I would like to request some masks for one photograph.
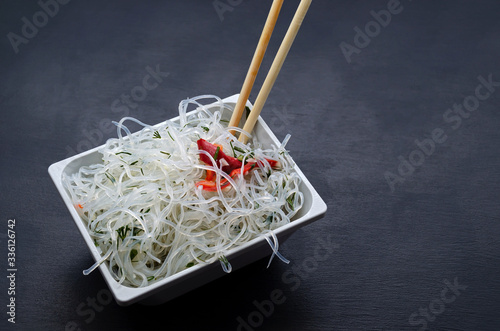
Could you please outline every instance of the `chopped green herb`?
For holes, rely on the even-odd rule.
[[[111,175],[106,172],[105,173],[106,177],[114,184],[116,183],[116,179]]]
[[[116,155],[123,154],[132,155],[132,154],[128,152],[122,151],[123,152],[118,152],[114,154]]]
[[[293,194],[289,196],[286,200],[287,201],[289,205],[292,210],[293,211],[294,211],[294,207],[293,202],[295,194],[294,192]]]
[[[230,141],[230,145],[232,149],[233,153],[233,156],[236,157],[236,155],[234,147],[232,143],[232,141]]]
[[[209,128],[204,126],[201,126],[202,129],[206,132],[210,131],[209,130]]]
[[[173,137],[172,136],[168,130],[167,132],[168,134],[172,140],[173,141],[175,141]]]
[[[152,281],[154,278],[154,276],[150,276],[146,279],[149,281]]]
[[[142,168],[140,168],[142,174],[144,177],[144,173]]]
[[[246,151],[241,148],[237,146],[235,146],[234,149],[239,152],[242,153],[244,153],[245,155]]]
[[[123,226],[116,230],[118,234],[118,236],[122,241],[126,238],[128,231],[130,231],[131,230],[129,226],[130,225],[125,225],[127,226]]]
[[[239,152],[243,153],[247,154],[245,153],[248,153],[240,148],[237,147],[233,148]],[[245,158],[244,154],[239,154],[241,155],[238,155],[237,159],[241,161]],[[251,153],[249,153],[246,158],[248,159],[253,158],[255,157],[253,156],[255,156],[253,152]]]
[[[229,262],[225,256],[223,254],[220,258],[219,256],[219,261],[221,261],[224,265],[226,270],[230,270],[230,266]]]
[[[130,164],[131,166],[137,164],[139,160],[137,160],[135,161]]]
[[[161,139],[161,136],[158,131],[155,131],[153,135],[153,138],[156,139]]]
[[[189,268],[195,265],[193,262],[189,262],[186,266],[186,268]]]
[[[217,162],[219,152],[220,150],[220,146],[217,146],[216,152],[215,152],[214,156],[214,160],[216,160]]]
[[[159,152],[168,156],[170,159],[171,154],[167,152],[161,151]]]

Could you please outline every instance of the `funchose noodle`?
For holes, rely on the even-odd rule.
[[[232,267],[224,254],[260,236],[264,236],[273,250],[273,254],[286,261],[278,252],[278,242],[273,230],[287,224],[302,206],[303,194],[299,191],[300,177],[294,170],[294,164],[285,148],[289,135],[280,146],[263,146],[254,138],[246,145],[241,143],[230,133],[223,115],[233,110],[216,96],[201,96],[181,101],[179,108],[179,122],[168,121],[152,127],[128,116],[116,124],[118,139],[109,139],[101,150],[103,163],[81,167],[77,173],[63,176],[63,182],[91,237],[103,256],[95,265],[106,262],[113,277],[121,284],[132,287],[143,287],[195,265],[219,260],[224,270],[229,273]],[[133,135],[125,125],[125,121],[132,121],[144,127]],[[201,104],[201,99],[215,98],[217,102],[209,107]],[[196,111],[188,113],[188,108],[194,106]]]

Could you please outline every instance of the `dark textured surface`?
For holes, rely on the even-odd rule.
[[[241,320],[251,319],[255,330],[428,330],[500,330],[500,208],[498,204],[500,193],[500,85],[500,7],[497,1],[402,1],[388,24],[377,31],[370,11],[379,12],[395,1],[314,1],[262,114],[280,139],[292,132],[288,149],[329,207],[326,217],[296,232],[279,250],[292,261],[289,266],[276,260],[268,270],[263,260],[159,307],[134,306],[123,308],[103,300],[106,286],[99,272],[84,278],[80,272],[94,262],[48,175],[47,167],[77,151],[100,145],[117,133],[102,126],[127,114],[153,124],[175,116],[179,100],[202,94],[231,95],[239,92],[271,3],[262,1],[219,1],[234,5],[220,17],[211,1],[72,1],[59,7],[58,12],[32,37],[19,44],[17,54],[8,38],[10,31],[22,37],[23,16],[31,21],[40,8],[36,1],[7,1],[0,3],[0,107],[1,167],[0,212],[1,302],[4,311],[7,303],[7,219],[16,218],[16,326],[20,330],[63,330],[74,325],[83,330],[130,330],[158,326],[174,330],[236,330]],[[253,101],[299,1],[286,1],[251,97]],[[113,102],[142,84],[148,66],[169,74],[146,97],[127,108],[112,107]],[[342,42],[355,46],[356,28],[368,25],[372,36],[370,43],[358,36],[358,51],[347,60],[340,47]],[[281,292],[283,301],[259,319],[257,304]],[[465,101],[478,109],[458,115],[446,111]],[[479,88],[480,104],[473,104],[480,77],[494,81],[494,86]],[[420,161],[416,140],[423,143],[429,155]],[[2,330],[14,329],[3,311],[0,326]],[[412,173],[402,160],[412,156],[417,165]],[[428,140],[434,132],[442,133],[432,150]],[[392,190],[386,178],[389,172],[399,177]],[[444,290],[456,281],[460,286],[456,293]],[[94,309],[88,302],[101,296]]]

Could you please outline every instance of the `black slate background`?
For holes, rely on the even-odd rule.
[[[442,118],[449,109],[474,95],[481,76],[500,83],[500,4],[496,1],[400,1],[400,14],[392,15],[390,23],[373,33],[370,43],[346,60],[339,45],[343,42],[354,45],[355,29],[375,20],[369,12],[382,10],[395,1],[314,1],[262,114],[281,140],[289,131],[293,135],[288,147],[293,157],[328,205],[327,217],[301,229],[279,248],[292,262],[289,266],[276,259],[268,270],[264,259],[161,306],[150,307],[138,305],[123,308],[112,302],[89,310],[88,304],[107,288],[99,272],[84,278],[80,272],[94,262],[47,173],[48,166],[78,151],[102,144],[116,132],[98,127],[126,114],[112,108],[112,102],[141,85],[148,66],[169,74],[133,108],[129,107],[128,114],[150,124],[176,116],[179,100],[206,93],[225,97],[239,92],[269,8],[270,1],[219,1],[231,7],[220,18],[212,1],[72,1],[59,7],[59,11],[15,52],[7,34],[22,34],[23,16],[31,21],[40,9],[38,2],[5,0],[0,5],[0,136],[1,140],[0,235],[0,303],[3,308],[1,330],[64,330],[75,326],[81,330],[127,330],[160,328],[178,330],[236,330],[241,320],[252,318],[255,330],[500,330],[500,213],[499,202],[500,158],[500,85],[454,128]],[[442,129],[447,138],[411,173],[401,178],[392,191],[384,175],[388,172],[398,174],[399,157],[407,159],[418,148],[415,142],[430,138],[435,129]],[[7,220],[16,218],[16,325],[7,322]],[[299,1],[286,1],[250,99],[254,100]],[[269,300],[274,290],[282,290],[285,300],[259,321],[255,303]],[[444,305],[441,296],[447,282],[460,284],[459,296]],[[316,263],[319,243],[326,242],[328,260]],[[410,318],[420,311],[431,315]],[[451,300],[453,291],[447,291],[444,298]]]

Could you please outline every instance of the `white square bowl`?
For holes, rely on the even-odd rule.
[[[165,278],[151,285],[141,288],[130,287],[119,284],[110,274],[107,263],[101,264],[99,268],[115,299],[119,305],[126,306],[137,302],[149,305],[161,304],[187,292],[225,275],[218,260],[210,264],[199,264]],[[93,164],[102,163],[102,158],[98,150],[104,146],[100,146],[50,165],[48,171],[84,240],[96,261],[100,259],[101,255],[96,247],[81,218],[78,214],[68,193],[62,183],[62,175],[76,173],[81,166],[87,166]],[[295,169],[302,181],[300,189],[304,196],[304,202],[302,207],[294,217],[290,223],[279,228],[274,231],[280,243],[284,242],[291,234],[301,227],[321,218],[325,215],[327,209],[326,205],[299,168],[295,164]],[[238,269],[271,254],[272,250],[264,237],[259,237],[239,247],[229,251],[225,255],[234,270]],[[253,133],[264,146],[279,145],[281,144],[263,119],[259,116]],[[223,99],[224,103],[232,107],[237,103],[238,95],[233,96]],[[175,117],[171,121],[178,121],[180,117]],[[224,114],[223,118],[230,117],[230,114]],[[251,108],[251,103],[246,104]],[[82,270],[87,267],[82,265]]]

